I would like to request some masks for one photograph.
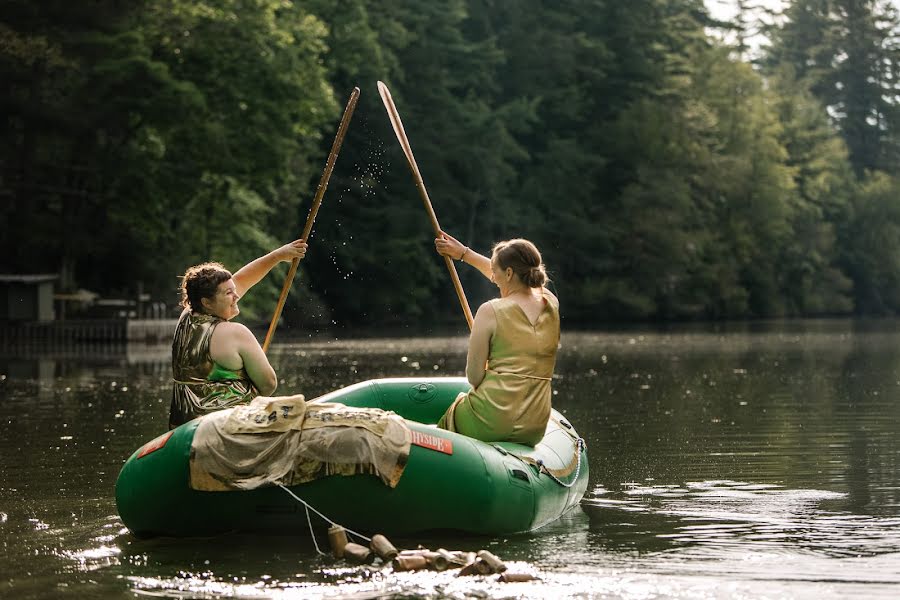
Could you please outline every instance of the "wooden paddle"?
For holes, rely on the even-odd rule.
[[[441,229],[414,157],[401,120],[389,90],[383,82],[378,81],[377,86],[395,133],[400,143],[414,177],[418,189],[421,195],[430,218],[436,237],[441,235]],[[452,281],[464,313],[468,325],[471,331],[473,323],[473,317],[463,289],[451,257],[443,256],[445,263],[450,273]]]
[[[359,87],[354,87],[344,112],[315,195],[302,235],[301,240],[308,241],[317,212],[320,206],[338,155],[355,108],[360,92]],[[292,262],[284,283],[275,311],[262,347],[264,353],[268,350],[299,264],[299,258],[295,258]]]

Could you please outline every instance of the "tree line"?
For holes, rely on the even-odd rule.
[[[81,2],[0,0],[0,73],[3,79],[0,148],[0,272],[59,272],[61,290],[89,289],[107,295],[132,296],[139,287],[174,306],[179,275],[190,264],[214,258],[233,268],[300,233],[344,104],[354,85],[363,90],[281,323],[297,327],[386,323],[417,327],[463,321],[446,269],[434,252],[430,223],[374,85],[381,79],[392,91],[439,220],[445,229],[484,254],[494,241],[522,235],[540,247],[569,324],[587,326],[611,322],[839,315],[885,315],[900,311],[900,107],[898,101],[900,18],[888,0],[793,0],[767,25],[756,23],[742,0],[734,24],[713,20],[701,0],[600,0],[487,2],[482,0],[149,0]],[[244,301],[245,316],[264,321],[274,305],[282,282],[274,275]],[[490,296],[492,285],[463,265],[459,273],[473,305]],[[747,52],[746,35],[761,28],[766,44],[757,52]]]

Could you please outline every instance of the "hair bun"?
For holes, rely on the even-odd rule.
[[[545,269],[543,265],[529,267],[523,278],[523,283],[532,288],[542,287],[546,283],[547,279]]]
[[[496,261],[502,269],[511,268],[527,287],[533,288],[541,287],[549,280],[539,252],[535,245],[530,241],[519,238],[499,242],[495,245],[492,252],[492,262]]]

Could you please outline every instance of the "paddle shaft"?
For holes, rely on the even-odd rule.
[[[385,84],[379,81],[377,85],[395,133],[400,143],[429,216],[436,237],[441,235],[441,229],[408,140],[401,120],[389,90]],[[449,256],[443,256],[450,275],[470,331],[473,325],[473,317],[453,261]]]
[[[355,108],[360,92],[359,88],[355,87],[346,106],[322,175],[301,237],[304,242],[309,240],[316,215],[320,206],[338,155]],[[262,348],[266,353],[270,345],[299,264],[299,258],[294,258],[292,262],[285,280],[271,321]]]

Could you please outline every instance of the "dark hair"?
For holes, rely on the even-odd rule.
[[[542,287],[549,280],[539,251],[533,243],[524,239],[518,238],[499,242],[493,247],[493,258],[502,270],[509,268],[517,275],[524,284],[530,288]]]
[[[188,268],[183,276],[180,288],[181,292],[181,306],[190,309],[195,312],[203,312],[204,308],[201,301],[204,298],[212,298],[215,294],[219,285],[232,278],[232,274],[219,262],[208,262],[197,265]]]

